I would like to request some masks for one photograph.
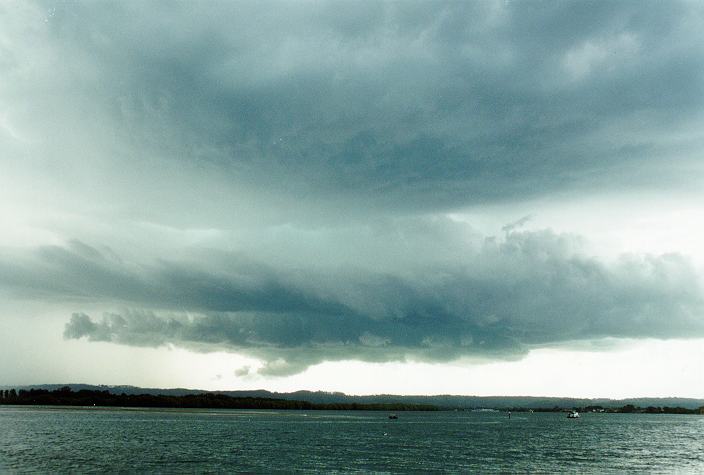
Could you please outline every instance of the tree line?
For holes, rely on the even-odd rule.
[[[442,410],[439,406],[427,404],[392,402],[367,403],[345,402],[316,403],[300,400],[244,396],[231,396],[224,394],[208,392],[184,395],[132,394],[116,394],[106,391],[82,389],[74,392],[70,387],[66,386],[55,390],[39,389],[0,389],[0,404],[17,405],[95,406],[117,407],[245,409],[336,410],[401,411],[431,411]],[[704,406],[692,409],[683,407],[657,406],[640,407],[632,404],[627,404],[621,407],[606,407],[595,405],[570,408],[583,412],[666,414],[704,414]],[[539,408],[512,407],[507,410],[517,412],[531,411],[538,412],[563,412],[567,408],[559,406]]]
[[[120,407],[171,408],[259,409],[327,410],[405,411],[430,411],[439,410],[436,406],[421,404],[391,403],[313,403],[305,401],[254,397],[233,397],[217,393],[205,393],[184,395],[180,396],[147,394],[114,394],[107,391],[84,390],[74,391],[67,386],[54,390],[38,389],[0,390],[0,404],[23,405],[89,406]]]

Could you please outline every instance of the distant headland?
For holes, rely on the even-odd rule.
[[[195,394],[173,395],[140,393],[140,394],[115,393],[108,390],[80,389],[75,391],[69,386],[63,386],[57,389],[49,389],[37,388],[0,390],[0,404],[15,405],[78,406],[83,407],[87,406],[145,408],[200,409],[268,409],[291,410],[355,410],[378,411],[435,411],[441,409],[436,406],[426,404],[392,403],[315,403],[307,401],[287,399],[245,396],[239,397],[213,392],[202,392]]]
[[[126,407],[255,409],[348,410],[406,411],[467,410],[485,409],[518,411],[556,412],[574,409],[587,412],[704,414],[704,399],[684,398],[636,398],[626,399],[538,397],[525,396],[397,395],[382,394],[378,395],[353,396],[338,392],[310,391],[299,391],[288,393],[269,392],[265,390],[211,391],[177,388],[172,389],[144,388],[129,386],[102,386],[79,384],[52,384],[11,387],[0,387],[0,404]]]

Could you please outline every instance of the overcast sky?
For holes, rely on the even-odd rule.
[[[78,382],[229,389],[247,388],[344,390],[353,393],[386,392],[603,396],[675,395],[704,397],[704,70],[704,4],[690,1],[546,2],[55,2],[11,1],[0,4],[0,382],[15,384]]]

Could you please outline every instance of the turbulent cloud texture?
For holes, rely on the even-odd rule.
[[[323,199],[352,212],[378,212],[389,207],[413,211],[499,200],[514,200],[574,189],[649,186],[690,178],[692,169],[701,170],[704,50],[701,31],[702,7],[695,2],[559,2],[539,4],[518,2],[352,2],[270,3],[242,2],[188,3],[120,2],[112,5],[72,2],[30,6],[15,3],[4,7],[4,20],[21,20],[4,29],[1,97],[6,106],[7,131],[41,148],[47,161],[62,157],[51,177],[87,178],[68,167],[75,166],[100,174],[102,191],[96,199],[111,198],[136,179],[136,199],[150,198],[160,213],[166,203],[139,178],[146,168],[167,166],[178,179],[158,186],[170,189],[184,178],[192,191],[217,193],[229,197],[246,188],[279,205],[281,193],[318,209]],[[121,177],[115,183],[105,178],[119,169]],[[133,197],[122,197],[123,204],[132,204]]]
[[[573,238],[546,232],[511,232],[504,241],[489,240],[452,251],[465,255],[454,264],[434,257],[420,259],[407,269],[388,270],[311,268],[281,269],[229,255],[206,255],[189,263],[164,261],[148,266],[135,266],[109,258],[78,242],[67,248],[41,249],[31,267],[15,264],[13,275],[23,276],[24,291],[32,296],[49,292],[62,299],[96,298],[143,310],[106,313],[101,319],[76,312],[66,327],[65,336],[133,345],[156,346],[170,343],[204,349],[229,348],[252,353],[270,361],[283,361],[297,369],[327,359],[357,358],[378,361],[409,357],[433,360],[447,360],[461,356],[508,357],[524,353],[528,348],[565,341],[609,337],[684,337],[704,334],[702,289],[693,268],[680,256],[643,257],[625,256],[609,265],[581,254]],[[57,282],[59,276],[74,276],[52,287],[45,282]]]
[[[581,339],[704,336],[704,306],[700,278],[688,259],[678,255],[624,256],[614,261],[587,254],[576,236],[524,228],[530,216],[506,225],[501,239],[488,236],[447,217],[450,213],[490,206],[644,191],[698,190],[704,177],[700,151],[704,142],[704,8],[697,2],[146,2],[12,2],[0,5],[0,223],[8,230],[0,252],[0,293],[14,299],[26,299],[75,308],[64,336],[148,347],[173,344],[205,351],[225,348],[257,355],[267,361],[263,373],[286,374],[327,359],[399,360],[410,358],[444,361],[465,355],[498,358],[519,356],[536,346]]]

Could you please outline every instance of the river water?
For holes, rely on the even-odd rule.
[[[620,472],[627,471],[704,473],[704,415],[584,414],[580,419],[572,420],[559,413],[514,413],[511,418],[500,412],[400,412],[396,421],[383,412],[114,409],[0,406],[0,468],[4,471],[77,472],[95,471],[224,472],[438,472]]]

